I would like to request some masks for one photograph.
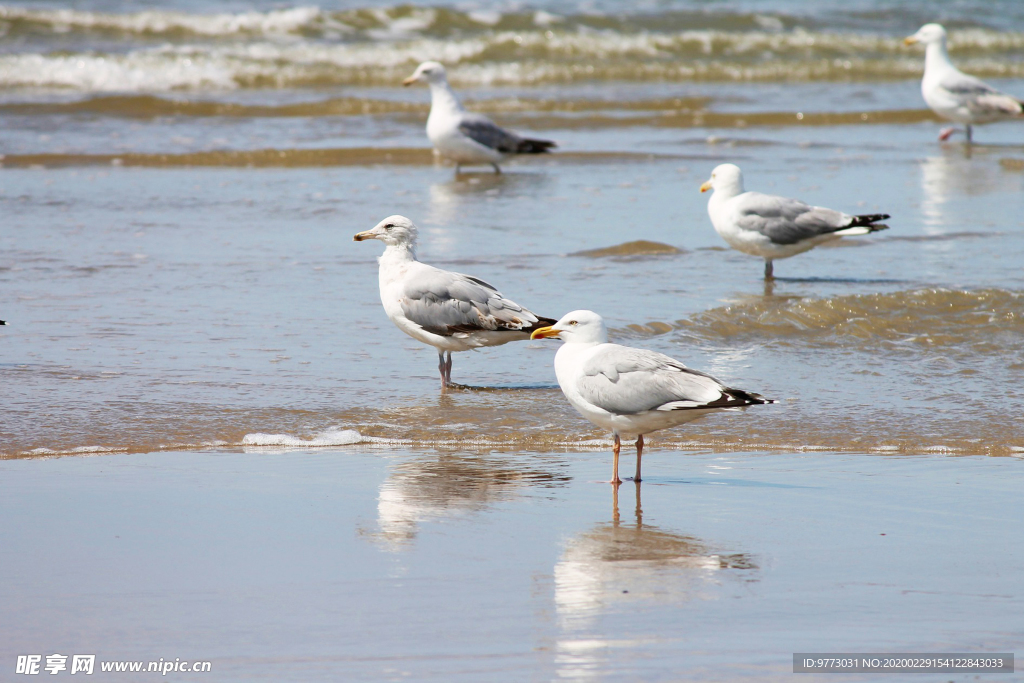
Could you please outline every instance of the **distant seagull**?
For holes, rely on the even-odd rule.
[[[686,423],[715,412],[774,402],[759,395],[727,387],[711,376],[689,368],[668,356],[657,352],[608,343],[607,331],[601,316],[589,310],[577,310],[567,314],[553,325],[535,330],[530,338],[558,337],[566,342],[557,352],[554,363],[558,383],[570,404],[585,418],[597,426],[611,430],[614,435],[612,484],[622,483],[617,472],[621,444],[620,435],[637,435],[637,455],[635,481],[641,481],[641,462],[644,434]]]
[[[890,214],[850,215],[827,208],[812,206],[798,200],[754,192],[744,192],[741,169],[732,164],[721,164],[714,169],[710,179],[701,185],[700,191],[715,190],[708,203],[708,211],[715,230],[733,249],[765,259],[765,280],[773,279],[773,260],[790,257],[807,251],[818,245],[844,236],[861,235],[889,228],[885,225],[875,223],[889,218]]]
[[[419,65],[412,76],[403,81],[403,85],[408,86],[418,81],[427,81],[431,91],[431,108],[426,127],[427,134],[438,153],[456,163],[456,173],[460,171],[462,165],[491,164],[497,173],[501,173],[498,163],[511,155],[545,153],[556,146],[553,141],[525,138],[498,126],[485,116],[467,111],[448,83],[444,66],[438,62],[428,61]]]
[[[947,33],[943,26],[932,22],[923,26],[913,35],[904,39],[905,46],[920,43],[926,46],[925,70],[922,82],[922,95],[929,107],[941,117],[964,125],[968,143],[972,142],[972,125],[1022,117],[1024,113],[1024,102],[997,90],[975,77],[962,73],[951,63],[947,50]],[[949,126],[940,132],[939,140],[947,140],[957,129]]]
[[[354,235],[354,241],[377,239],[388,245],[379,260],[379,283],[381,300],[386,313],[398,328],[413,338],[438,349],[442,390],[451,384],[452,352],[471,350],[480,347],[501,345],[514,340],[528,340],[533,329],[553,323],[553,319],[540,317],[505,297],[491,285],[477,278],[436,268],[416,260],[414,250],[418,228],[406,217],[395,215],[383,220],[371,230]]]

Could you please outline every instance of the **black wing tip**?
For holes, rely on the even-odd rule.
[[[675,408],[672,410],[696,410],[719,409],[744,408],[753,405],[768,404],[779,403],[773,399],[768,399],[758,394],[741,390],[725,388],[716,400],[704,404],[693,406],[689,406],[682,408]]]
[[[879,221],[885,220],[891,217],[889,214],[868,214],[864,215],[855,215],[853,219],[848,227],[866,227],[872,232],[887,229],[890,227],[884,224],[875,224]]]
[[[773,399],[769,399],[759,394],[731,388],[725,390],[721,400],[729,400],[734,406],[738,403],[744,405],[772,404],[779,402]]]
[[[5,325],[7,324],[6,321],[2,320],[0,320],[0,325]]]
[[[524,327],[523,331],[532,333],[534,331],[543,327],[548,327],[557,323],[557,319],[553,319],[541,316],[537,316],[537,322],[528,327]]]
[[[530,154],[549,153],[549,150],[557,147],[556,143],[552,141],[536,139],[530,139],[526,138],[519,141],[518,145],[515,152],[521,154]]]
[[[538,316],[537,322],[527,326],[515,327],[520,324],[519,320],[500,322],[495,328],[477,324],[468,324],[448,325],[442,328],[423,328],[431,332],[444,336],[452,336],[459,333],[494,332],[524,333],[529,335],[537,329],[555,324],[558,320]]]

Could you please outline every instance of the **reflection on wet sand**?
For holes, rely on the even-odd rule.
[[[682,604],[698,599],[714,599],[715,580],[726,570],[741,570],[743,579],[758,568],[753,559],[745,553],[719,554],[699,539],[669,531],[644,523],[641,501],[641,484],[624,484],[624,490],[633,493],[634,510],[623,524],[619,511],[619,486],[613,486],[612,519],[572,538],[554,569],[554,595],[561,635],[558,642],[556,659],[561,677],[578,680],[600,675],[610,651],[620,646],[635,645],[624,632],[621,640],[609,640],[596,634],[608,632],[596,624],[604,615],[625,610],[641,612],[655,604]]]
[[[491,171],[482,172],[462,172],[455,174],[447,182],[436,183],[430,186],[430,208],[428,212],[428,223],[445,224],[459,221],[463,213],[462,209],[467,202],[476,203],[482,198],[488,199],[501,196],[511,196],[528,195],[536,199],[541,193],[542,188],[550,185],[552,179],[546,173],[535,171],[521,171],[511,164],[507,171],[497,175]]]
[[[1002,152],[984,147],[966,148],[957,145],[943,147],[940,155],[928,157],[920,161],[922,198],[921,211],[925,232],[930,235],[945,234],[951,229],[976,228],[977,225],[963,225],[961,213],[949,211],[946,205],[952,200],[961,197],[977,197],[996,194],[1019,194],[1024,188],[1020,175],[1009,173],[989,155]],[[942,244],[931,247],[945,250],[953,249],[951,244]]]
[[[377,510],[377,530],[364,533],[391,550],[399,550],[409,547],[417,535],[419,524],[433,520],[448,519],[481,511],[496,502],[511,499],[525,487],[555,487],[565,485],[571,478],[550,469],[509,466],[508,460],[484,455],[459,452],[442,453],[399,464],[380,486]]]

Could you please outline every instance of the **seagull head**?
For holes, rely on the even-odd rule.
[[[447,80],[445,67],[441,63],[434,61],[427,61],[420,64],[411,76],[403,81],[403,86],[408,86],[420,81],[425,81],[429,84],[446,82]]]
[[[743,191],[743,182],[742,173],[738,166],[729,163],[719,165],[713,170],[710,178],[700,186],[700,192],[705,192],[709,190],[721,191],[730,196],[741,194]]]
[[[947,36],[945,28],[941,25],[936,23],[930,23],[923,26],[913,35],[905,38],[903,42],[907,46],[919,43],[926,45],[937,43],[945,44]]]
[[[550,337],[558,338],[568,343],[607,343],[608,339],[607,330],[602,317],[593,311],[585,310],[576,310],[565,315],[553,325],[536,329],[531,333],[531,339],[540,339]]]
[[[412,247],[415,243],[417,235],[417,228],[411,220],[401,215],[392,215],[378,223],[373,229],[358,233],[353,237],[354,241],[361,241],[373,239],[379,240],[390,246],[407,246]]]

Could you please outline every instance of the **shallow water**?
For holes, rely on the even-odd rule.
[[[574,308],[593,308],[609,319],[614,338],[666,352],[735,385],[782,400],[782,404],[713,418],[654,436],[659,447],[891,450],[1005,454],[1024,447],[1018,412],[1023,367],[1021,306],[1024,223],[1019,210],[1024,174],[1002,161],[1021,157],[1020,147],[979,146],[968,159],[959,145],[937,146],[930,124],[667,130],[651,127],[565,129],[568,151],[511,166],[503,176],[469,174],[456,178],[415,147],[395,163],[362,148],[347,162],[259,164],[110,166],[74,163],[2,170],[4,327],[2,450],[7,457],[95,448],[134,451],[242,441],[247,434],[278,434],[306,440],[339,428],[409,444],[461,441],[488,448],[547,450],[605,437],[563,405],[550,368],[557,342],[524,342],[455,357],[454,378],[465,385],[517,390],[457,392],[440,398],[433,352],[395,331],[380,309],[376,283],[377,243],[352,243],[351,235],[393,212],[409,215],[423,227],[419,254],[426,261],[483,277],[532,310],[554,317]],[[766,291],[758,260],[726,249],[710,227],[699,185],[722,159],[747,168],[748,185],[859,212],[889,211],[891,230],[777,263],[778,283]],[[573,255],[638,240],[672,245],[677,254]],[[982,129],[993,137],[1014,132],[1006,126]]]

